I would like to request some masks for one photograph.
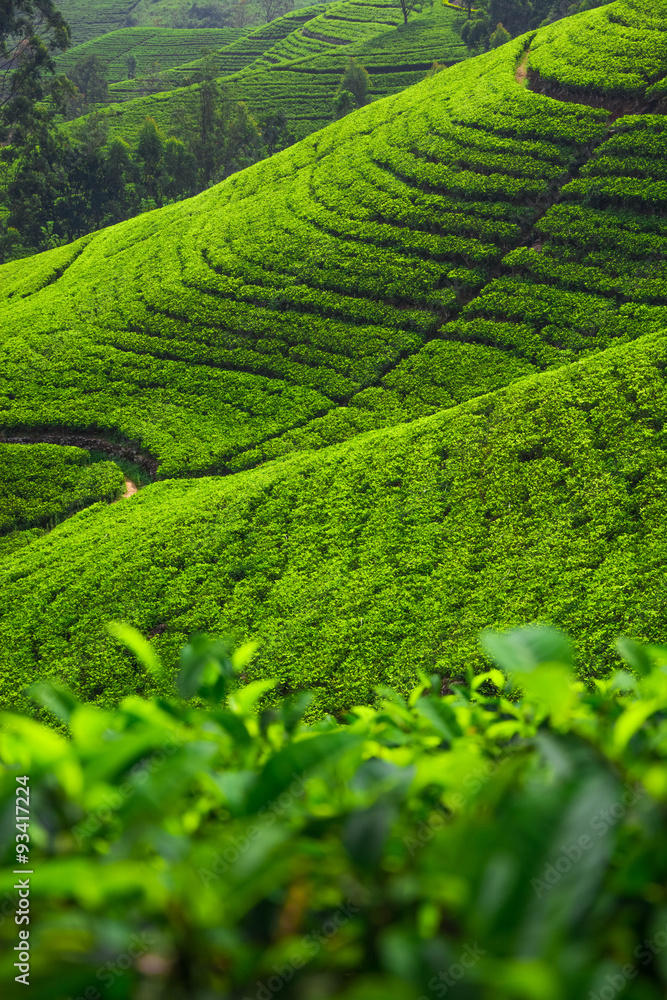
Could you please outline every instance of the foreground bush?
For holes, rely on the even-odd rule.
[[[5,714],[0,738],[3,872],[0,885],[3,981],[23,996],[24,985],[15,982],[19,929],[29,930],[30,984],[38,997],[270,1000],[275,996],[297,1000],[424,1000],[446,996],[508,1000],[611,999],[624,989],[635,1000],[664,997],[667,984],[667,853],[663,850],[667,788],[667,649],[618,643],[629,668],[588,688],[572,679],[569,643],[553,630],[535,628],[483,636],[484,649],[499,666],[440,696],[440,678],[424,676],[407,701],[387,689],[378,690],[378,707],[356,707],[343,725],[328,717],[310,726],[302,721],[309,700],[305,693],[273,710],[260,710],[271,680],[241,686],[236,678],[254,652],[195,637],[182,653],[178,700],[127,698],[116,711],[79,703],[64,690],[43,684],[32,690],[36,701],[59,717],[70,738],[27,717]],[[132,648],[148,671],[162,669],[149,645],[128,627],[116,625],[113,633]],[[16,789],[30,784],[29,859],[15,827]],[[18,901],[18,880],[30,882],[29,904]],[[29,924],[15,925],[14,913],[29,906]]]

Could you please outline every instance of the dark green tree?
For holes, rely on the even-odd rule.
[[[136,190],[136,174],[134,165],[131,158],[131,150],[127,143],[120,139],[115,139],[107,146],[104,170],[104,185],[107,195],[105,224],[110,224],[121,221],[136,213],[139,207],[139,201]]]
[[[287,119],[283,111],[279,111],[260,120],[260,127],[263,141],[266,151],[269,156],[291,145],[295,140],[294,136],[289,132]]]
[[[258,0],[258,5],[266,21],[270,22],[279,17],[284,15],[294,8],[293,0]]]
[[[353,95],[349,90],[339,90],[334,97],[333,104],[333,114],[334,120],[338,120],[357,108],[357,106]]]
[[[25,136],[48,120],[50,108],[41,106],[49,97],[58,104],[62,103],[63,82],[59,78],[55,86],[50,78],[55,75],[54,55],[68,47],[70,38],[69,28],[53,0],[0,0],[0,145],[9,141],[14,145],[21,144]]]
[[[461,37],[469,49],[474,50],[481,48],[488,48],[490,32],[490,25],[488,15],[482,12],[474,17],[465,21],[461,28]]]
[[[141,180],[145,188],[145,195],[159,205],[162,199],[161,170],[164,151],[164,138],[154,119],[150,117],[146,117],[138,136],[137,153],[141,174]]]
[[[83,106],[104,102],[108,95],[108,84],[106,78],[107,66],[97,55],[92,54],[76,62],[69,75],[70,80],[74,83],[81,97]]]
[[[131,53],[127,59],[127,65],[128,79],[135,79],[137,67],[137,60],[135,55]]]
[[[4,202],[7,213],[6,224],[8,230],[14,229],[19,233],[22,245],[35,251],[58,245],[50,240],[54,235],[58,235],[55,223],[56,203],[62,196],[65,184],[65,143],[62,137],[47,131],[40,138],[40,142],[32,142],[23,149],[21,157],[16,163],[5,192]],[[63,243],[67,236],[62,232]]]
[[[512,39],[509,32],[504,28],[503,24],[499,22],[495,30],[491,35],[489,39],[489,46],[491,49],[499,47]]]
[[[248,110],[245,102],[237,102],[229,124],[227,147],[225,159],[225,175],[235,172],[248,166],[261,159],[263,150],[262,137],[257,123]]]
[[[193,195],[197,189],[197,162],[195,156],[188,149],[185,143],[175,138],[169,138],[164,147],[164,171],[165,175],[164,188],[164,196],[171,200]]]
[[[365,68],[356,62],[354,58],[350,58],[346,69],[341,79],[336,96],[337,97],[344,92],[349,92],[354,97],[354,107],[362,107],[367,103],[370,78]]]
[[[407,24],[409,15],[414,12],[421,13],[424,6],[424,0],[398,0],[398,5],[404,17],[404,24]]]

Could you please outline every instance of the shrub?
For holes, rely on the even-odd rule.
[[[368,72],[351,57],[341,80],[338,90],[338,94],[349,93],[353,96],[356,107],[361,107],[367,103],[370,80]]]
[[[505,29],[503,25],[499,22],[496,27],[495,31],[490,35],[489,42],[489,47],[492,49],[497,48],[511,40],[511,34]]]

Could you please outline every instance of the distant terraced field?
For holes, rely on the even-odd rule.
[[[266,25],[218,50],[215,56],[219,78],[234,99],[247,101],[252,112],[259,118],[282,110],[295,137],[300,138],[328,124],[332,117],[332,101],[350,56],[368,67],[371,78],[370,97],[375,98],[395,93],[424,78],[434,61],[450,66],[468,55],[455,28],[461,15],[438,3],[426,14],[414,17],[404,27],[400,9],[386,1],[372,5],[345,0],[334,5],[303,8]],[[141,80],[116,82],[110,89],[110,96],[125,102],[111,105],[108,112],[111,132],[133,142],[146,116],[152,116],[167,131],[176,117],[196,108],[197,88],[181,86],[196,79],[202,65],[196,60],[158,75],[150,85]],[[152,87],[156,93],[132,98]]]
[[[234,74],[253,63],[280,41],[327,8],[324,4],[302,8],[252,30],[246,30],[241,37],[215,50],[212,54],[218,77],[223,78]],[[157,93],[177,89],[187,85],[202,75],[202,58],[197,52],[197,58],[190,61],[183,59],[174,68],[158,73],[152,81],[123,80],[114,84],[110,89],[110,98],[115,101],[125,101],[145,94],[147,89]]]
[[[207,30],[156,28],[122,28],[70,49],[57,58],[56,63],[58,71],[68,75],[77,62],[91,56],[97,56],[104,66],[107,81],[111,84],[126,80],[128,71],[127,62],[131,55],[136,59],[136,76],[140,78],[145,74],[157,72],[157,67],[166,70],[191,60],[199,59],[203,48],[220,48],[245,37],[246,32],[235,28]]]
[[[611,642],[621,631],[656,642],[667,641],[664,496],[667,465],[667,184],[664,178],[667,131],[661,94],[667,65],[667,1],[620,0],[535,32],[362,109],[189,201],[138,217],[73,244],[0,269],[3,433],[74,431],[151,453],[162,479],[114,507],[85,511],[2,561],[2,701],[17,702],[26,680],[48,669],[91,697],[109,701],[151,686],[103,631],[108,618],[125,618],[148,634],[171,666],[184,639],[196,629],[260,638],[262,651],[248,676],[278,676],[285,692],[305,684],[319,692],[318,708],[334,712],[371,697],[378,681],[408,686],[418,666],[453,674],[480,663],[475,639],[481,628],[548,618],[576,636],[584,677],[609,667]],[[590,59],[590,37],[599,45],[596,64]]]

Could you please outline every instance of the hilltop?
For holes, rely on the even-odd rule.
[[[285,691],[305,683],[322,691],[319,708],[341,711],[383,678],[405,688],[418,664],[456,674],[475,661],[478,629],[546,617],[576,635],[583,674],[606,669],[611,642],[621,630],[652,641],[667,639],[662,577],[667,340],[665,132],[661,90],[667,64],[667,4],[619,1],[522,37],[348,116],[284,152],[233,176],[195,199],[131,220],[60,249],[0,268],[4,427],[7,437],[30,434],[41,440],[69,431],[106,437],[108,448],[133,446],[155,463],[158,482],[113,507],[94,506],[6,558],[2,564],[5,701],[15,700],[25,680],[47,668],[92,698],[113,699],[151,683],[128,673],[126,656],[103,631],[106,619],[123,617],[149,634],[168,663],[193,629],[232,630],[263,642],[253,675],[280,676]]]

